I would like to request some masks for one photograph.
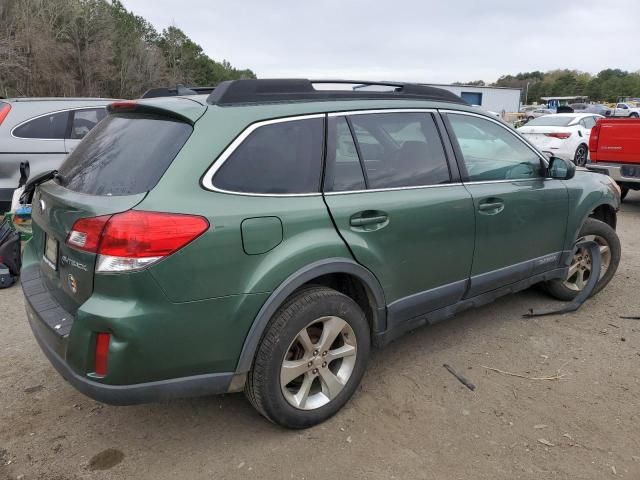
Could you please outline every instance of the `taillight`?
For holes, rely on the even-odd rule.
[[[94,360],[94,373],[99,376],[105,376],[107,372],[108,354],[109,350],[110,338],[110,333],[96,333],[96,342]]]
[[[72,228],[66,243],[75,248],[98,254],[96,272],[117,272],[138,270],[172,254],[197,238],[209,228],[209,223],[205,217],[189,215],[129,210],[112,216],[97,217],[78,220]]]
[[[592,160],[597,160],[593,154],[597,152],[599,143],[599,138],[601,127],[601,123],[597,121],[596,126],[592,127],[589,141],[589,149],[592,154]]]
[[[546,133],[544,134],[545,136],[552,137],[560,139],[566,139],[570,137],[572,133],[568,132],[553,132],[551,133]]]
[[[1,108],[0,106],[0,125],[1,125],[8,115],[11,109],[11,104],[5,103],[3,103]]]
[[[67,238],[67,244],[77,249],[93,253],[97,253],[99,243],[104,228],[111,216],[100,216],[80,219],[75,222]]]

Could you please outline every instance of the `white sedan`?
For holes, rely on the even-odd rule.
[[[591,129],[599,118],[605,117],[595,114],[569,113],[561,113],[542,116],[534,119],[517,130],[522,135],[539,149],[554,156],[573,161],[579,166],[584,166],[587,162],[589,150],[589,140]]]

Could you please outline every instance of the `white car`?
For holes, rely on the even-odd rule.
[[[522,135],[539,149],[554,156],[573,161],[579,166],[584,166],[587,162],[589,150],[589,139],[592,128],[599,118],[605,118],[601,115],[577,113],[561,113],[542,116],[531,120],[525,125],[519,128],[518,132]]]

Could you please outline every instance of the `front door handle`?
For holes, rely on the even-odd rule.
[[[504,202],[499,199],[489,199],[479,204],[478,209],[481,214],[492,215],[497,214],[504,210]]]

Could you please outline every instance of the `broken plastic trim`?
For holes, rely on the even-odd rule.
[[[536,311],[532,309],[523,317],[533,317],[569,313],[578,310],[581,306],[592,294],[599,280],[602,266],[602,260],[599,245],[594,241],[589,240],[581,242],[575,245],[573,254],[580,248],[587,249],[591,257],[592,267],[592,271],[586,286],[573,300],[560,309],[551,309]]]

